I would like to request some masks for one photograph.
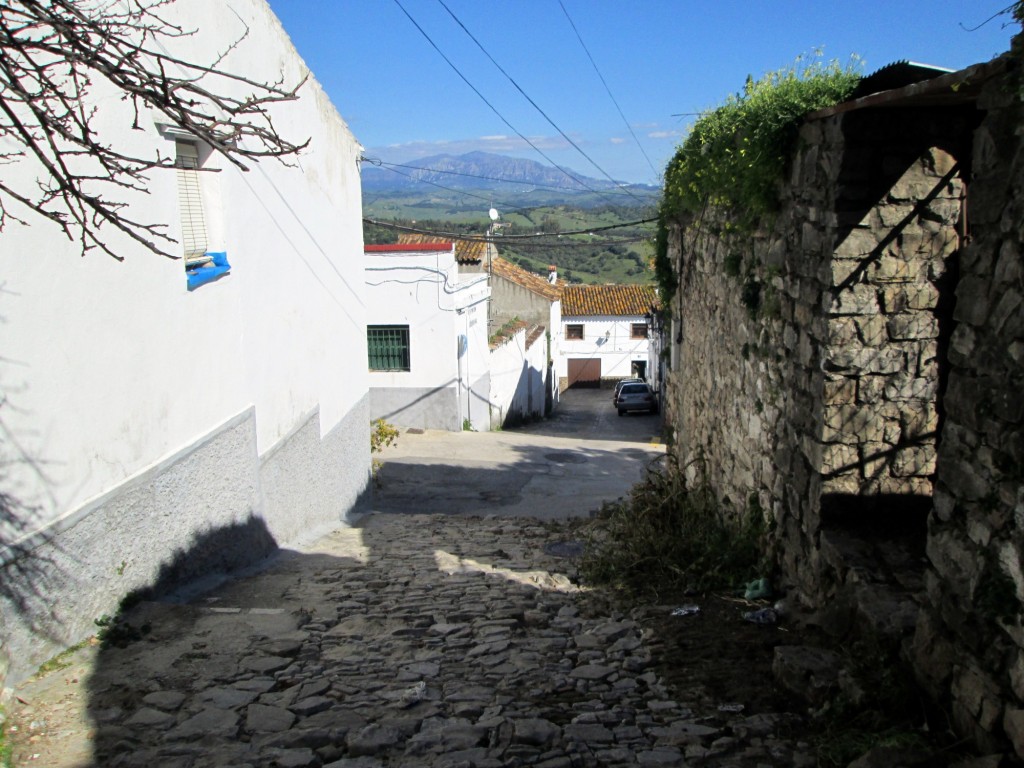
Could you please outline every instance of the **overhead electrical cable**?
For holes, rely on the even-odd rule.
[[[595,194],[605,197],[604,193],[591,187],[558,164],[534,143],[511,124],[502,114],[469,80],[444,53],[433,40],[404,7],[399,0],[393,0],[396,4],[435,50],[455,72],[494,113],[511,130],[553,166],[574,181]]]
[[[472,197],[487,201],[489,205],[493,203],[493,196],[485,196],[474,193],[445,186],[426,179],[418,179],[407,173],[391,168],[385,168],[389,171],[406,177],[417,183],[427,184],[460,196]],[[536,206],[514,206],[509,203],[503,203],[499,200],[497,204],[502,205],[504,210],[519,211],[533,211]]]
[[[381,159],[362,156],[360,160],[388,170],[395,168],[401,168],[425,171],[433,173],[466,177],[511,184],[516,184],[530,186],[537,189],[543,189],[576,194],[582,193],[583,190],[574,189],[550,185],[541,184],[529,181],[461,172],[457,171],[405,164],[391,163]],[[619,195],[627,195],[624,190],[607,190],[608,194]],[[654,197],[658,194],[656,190],[651,190],[650,194]]]
[[[653,223],[659,221],[657,217],[616,224],[577,230],[552,233],[540,233],[521,235],[502,235],[498,236],[476,235],[468,235],[456,233],[435,231],[384,222],[364,217],[363,222],[369,224],[404,232],[429,235],[463,241],[499,243],[503,241],[510,242],[533,240],[541,238],[555,238],[573,235],[586,235],[594,233]]]
[[[585,52],[599,78],[604,86],[609,97],[615,106],[619,114],[656,178],[658,178],[659,174],[648,155],[641,144],[632,127],[623,112],[585,43],[573,20],[569,14],[562,0],[558,1],[580,44]]]
[[[492,63],[534,108],[559,134],[603,175],[614,184],[620,183],[610,175],[552,120],[548,114],[540,107],[491,55],[488,51],[449,8],[443,0],[437,0],[438,2]],[[626,188],[624,188],[627,193],[639,201],[639,199]]]

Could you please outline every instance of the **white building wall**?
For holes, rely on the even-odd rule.
[[[57,228],[28,211],[16,211],[29,225],[8,224],[0,235],[3,282],[0,309],[4,329],[0,381],[6,400],[0,408],[2,490],[16,498],[15,515],[0,535],[0,640],[0,680],[6,659],[15,659],[15,679],[62,644],[91,632],[95,616],[114,613],[120,596],[170,575],[186,577],[251,561],[316,526],[339,521],[356,507],[369,479],[367,378],[365,344],[358,144],[315,80],[308,81],[296,101],[274,107],[275,126],[284,137],[312,143],[290,166],[266,159],[245,173],[215,155],[207,166],[221,172],[204,176],[205,191],[221,198],[212,224],[233,268],[227,276],[188,292],[182,261],[154,255],[109,228],[105,237],[124,261],[93,251],[84,256]],[[249,32],[218,66],[256,80],[298,82],[307,70],[264,0],[237,0],[229,5],[179,0],[161,10],[162,16],[197,33],[165,43],[179,58],[208,63]],[[136,155],[173,154],[174,143],[156,128],[166,118],[144,111],[134,131],[131,105],[97,86],[93,125],[102,140]],[[152,172],[148,195],[124,193],[129,215],[167,225],[169,235],[179,236],[176,175],[172,170]],[[4,166],[5,181],[32,180],[40,170],[28,161]],[[221,530],[235,532],[217,547],[208,546]]]
[[[400,249],[366,252],[367,325],[405,325],[409,326],[410,371],[369,371],[372,418],[382,418],[398,426],[459,431],[469,420],[476,429],[489,429],[487,413],[488,380],[486,303],[489,296],[486,274],[458,274],[453,247],[445,251]],[[365,370],[367,358],[365,351],[360,363]]]
[[[557,359],[559,377],[568,377],[568,359],[601,359],[601,378],[625,378],[631,376],[634,362],[647,362],[649,358],[649,339],[631,339],[631,328],[634,323],[645,323],[644,316],[595,316],[577,317],[563,316],[559,336],[560,353]],[[580,324],[584,326],[584,340],[565,339],[565,326]]]

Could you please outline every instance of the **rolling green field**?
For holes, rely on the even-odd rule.
[[[652,267],[654,222],[589,233],[591,229],[621,225],[652,217],[656,200],[652,197],[650,206],[641,206],[631,197],[628,205],[613,205],[600,198],[538,205],[537,198],[545,195],[534,193],[530,200],[523,200],[500,209],[501,216],[495,240],[500,255],[526,269],[547,276],[549,265],[555,265],[562,280],[579,283],[654,283]],[[368,195],[364,203],[364,216],[372,220],[431,232],[481,236],[487,233],[490,223],[487,200],[456,201],[442,193],[435,195],[400,196]],[[367,243],[397,242],[399,230],[364,223],[364,238]],[[517,239],[522,236],[544,234],[545,236]],[[583,230],[585,234],[563,234]]]

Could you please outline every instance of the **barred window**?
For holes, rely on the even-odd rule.
[[[584,326],[581,324],[567,324],[565,327],[565,340],[584,340]]]
[[[648,339],[648,327],[646,323],[631,323],[631,339]]]
[[[379,325],[367,327],[367,339],[369,366],[370,371],[410,371],[409,325]]]

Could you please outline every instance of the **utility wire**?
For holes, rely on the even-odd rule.
[[[588,190],[604,197],[603,193],[592,188],[567,170],[558,164],[545,153],[533,142],[512,125],[497,109],[468,79],[443,52],[426,32],[408,12],[399,0],[393,0],[396,4],[435,50],[465,83],[474,91],[505,125],[556,168],[567,176]]]
[[[620,183],[611,176],[553,121],[550,117],[505,70],[479,41],[450,9],[443,0],[438,0],[438,2],[494,65],[551,126],[603,175],[614,184]],[[626,193],[638,200],[629,190],[625,188]]]
[[[493,204],[493,196],[485,196],[462,190],[451,188],[426,179],[417,179],[410,174],[399,171],[394,168],[385,168],[389,171],[406,177],[417,183],[426,184],[462,196],[472,197],[487,201],[489,206]],[[513,211],[532,211],[535,207],[521,206],[514,206],[509,203],[498,201],[498,203],[503,209]]]
[[[434,231],[379,221],[364,217],[363,222],[367,224],[374,225],[403,232],[428,235],[463,241],[499,243],[503,241],[519,241],[536,240],[540,238],[556,238],[571,235],[582,235],[642,225],[658,221],[657,217],[644,219],[599,227],[555,233],[539,233],[523,235],[504,235],[498,236],[476,235],[468,235],[456,233]]]
[[[609,97],[615,106],[619,114],[656,178],[658,178],[659,174],[625,116],[589,50],[583,40],[573,20],[569,14],[562,0],[558,1],[563,11],[579,42],[586,54],[599,78],[604,86]]]
[[[402,168],[425,171],[433,173],[466,177],[511,184],[516,184],[530,186],[536,189],[544,189],[568,193],[581,194],[582,190],[543,184],[522,180],[512,179],[441,169],[405,164],[391,163],[380,159],[363,156],[360,159],[373,165],[388,170],[396,168]],[[626,191],[614,190],[608,190],[608,194],[626,195]],[[653,190],[649,192],[653,196],[658,193]],[[410,176],[415,181],[420,180]]]

